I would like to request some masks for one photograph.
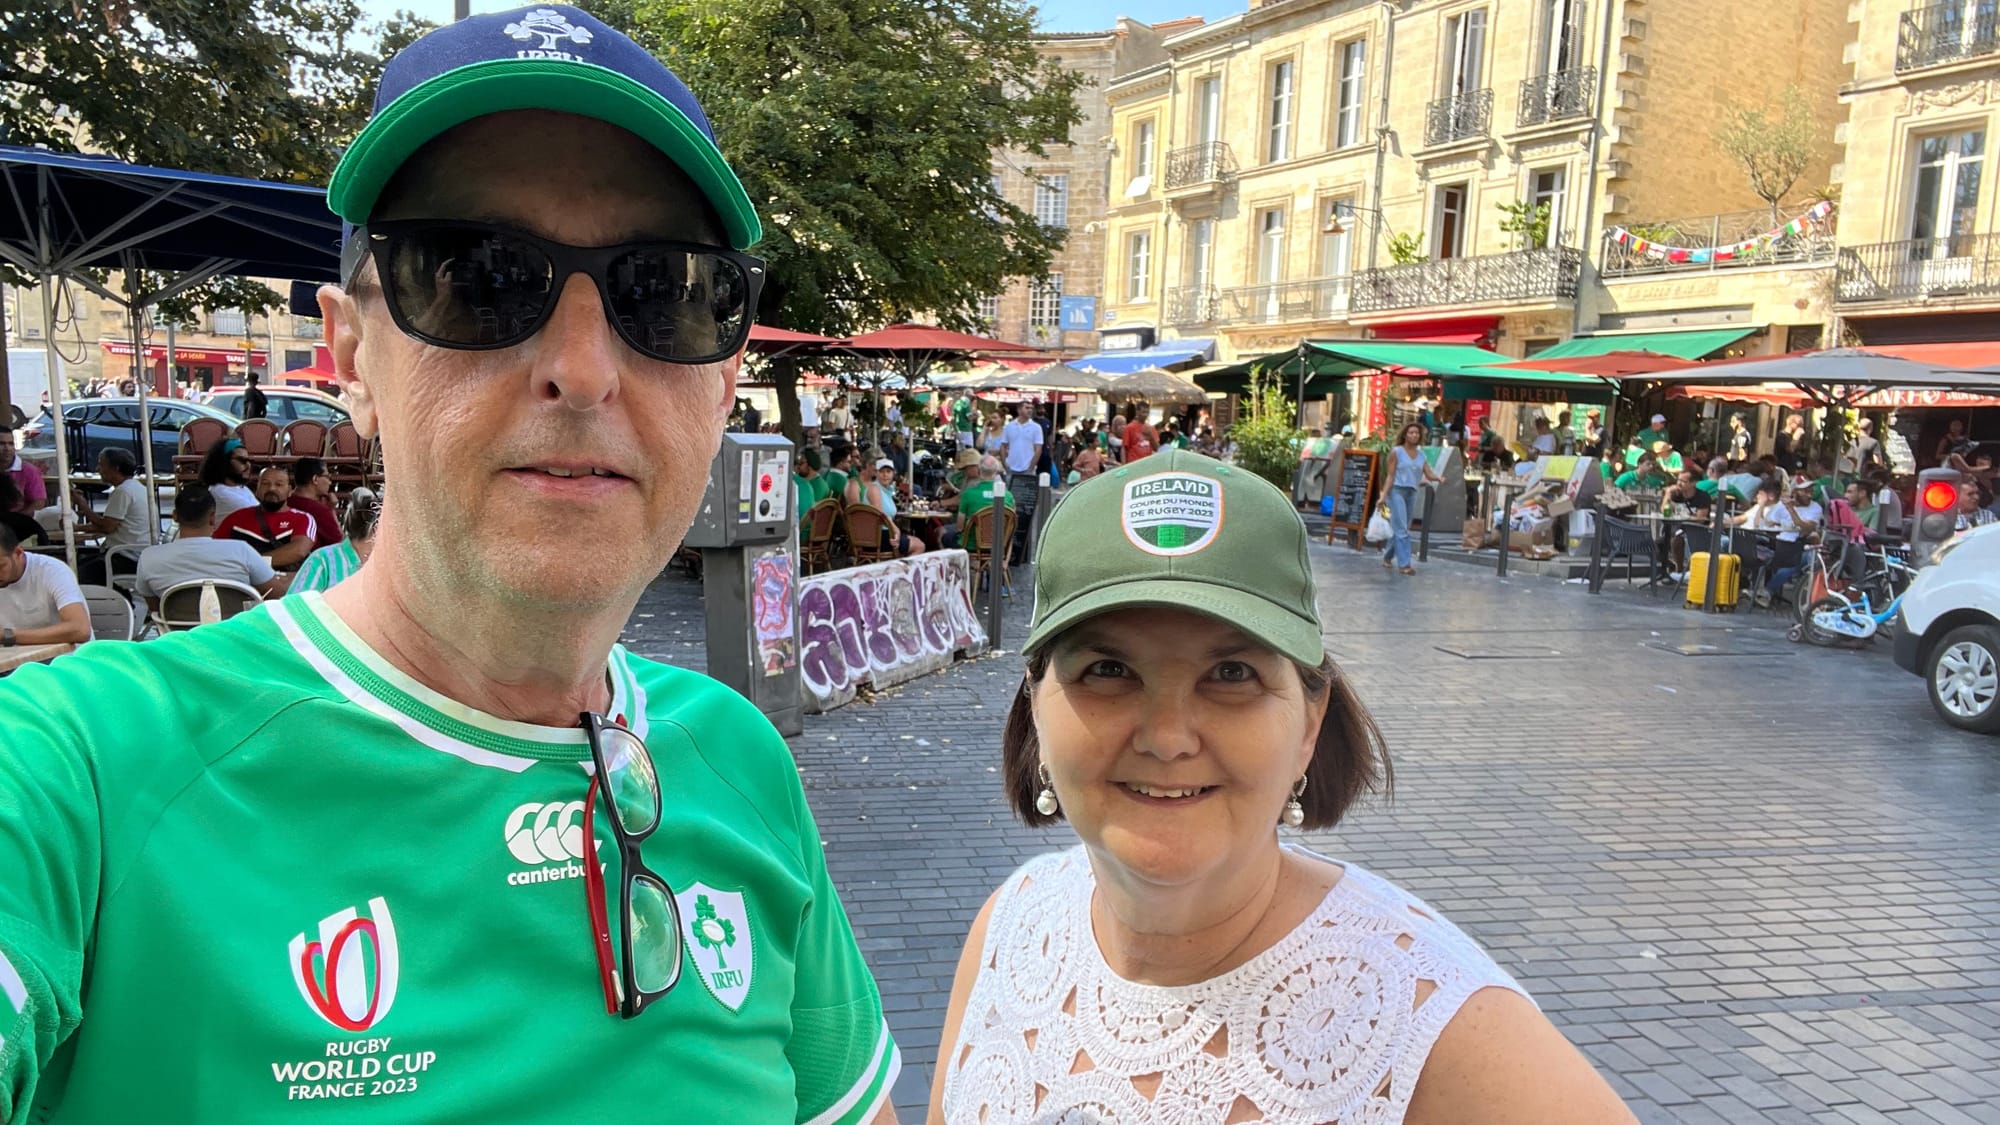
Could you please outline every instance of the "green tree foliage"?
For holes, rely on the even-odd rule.
[[[1424,250],[1422,236],[1416,233],[1402,234],[1391,234],[1387,244],[1387,252],[1392,263],[1400,265],[1417,263],[1426,260],[1427,256]]]
[[[1063,140],[1080,117],[1074,95],[1082,80],[1035,50],[1033,12],[1015,0],[612,0],[587,4],[596,15],[630,31],[688,82],[704,105],[723,148],[765,221],[765,239],[754,249],[772,266],[757,318],[764,324],[841,336],[921,313],[955,328],[977,330],[977,302],[1015,277],[1043,277],[1066,232],[1044,227],[995,192],[991,176],[996,148],[1021,153],[1025,165]],[[796,363],[772,363],[785,431],[797,435]]]
[[[157,166],[309,184],[325,184],[340,151],[366,119],[384,56],[420,35],[427,26],[404,12],[383,27],[366,20],[359,0],[13,0],[0,9],[0,141],[64,151],[88,151]],[[185,322],[197,308],[269,309],[281,299],[266,286],[222,278],[162,304],[162,311]],[[29,285],[29,279],[0,268],[8,284]],[[157,277],[138,279],[141,292],[158,287]]]
[[[1230,430],[1236,445],[1236,464],[1290,493],[1305,433],[1295,425],[1294,407],[1281,388],[1282,380],[1253,375],[1253,384],[1243,403],[1247,416],[1238,418]]]
[[[1547,246],[1549,240],[1551,208],[1549,203],[1533,204],[1523,199],[1498,202],[1495,207],[1503,213],[1499,228],[1503,233],[1515,236],[1517,249],[1527,249]]]
[[[1810,102],[1798,85],[1787,85],[1774,104],[1727,103],[1722,109],[1714,137],[1723,153],[1743,167],[1754,193],[1768,203],[1772,225],[1781,223],[1781,202],[1810,165],[1822,134]]]

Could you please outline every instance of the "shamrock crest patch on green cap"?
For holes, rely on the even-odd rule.
[[[1124,483],[1121,522],[1126,535],[1134,545],[1151,554],[1169,557],[1191,554],[1213,544],[1223,524],[1224,510],[1221,488],[1216,480],[1184,472],[1161,472]]]

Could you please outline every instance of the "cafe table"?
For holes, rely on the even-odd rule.
[[[939,550],[943,528],[955,520],[958,514],[955,508],[923,507],[898,510],[895,521],[908,532],[924,542],[927,550]]]
[[[5,675],[22,666],[33,663],[45,663],[74,650],[76,645],[63,643],[59,644],[29,645],[0,647],[0,675]]]

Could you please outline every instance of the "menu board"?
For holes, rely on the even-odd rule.
[[[1373,450],[1345,449],[1341,453],[1335,480],[1334,501],[1329,535],[1333,529],[1363,530],[1369,516],[1369,503],[1374,494],[1378,454]]]

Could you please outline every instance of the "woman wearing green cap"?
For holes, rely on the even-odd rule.
[[[1070,1120],[1173,1123],[1601,1123],[1633,1120],[1612,1090],[1478,945],[1414,896],[1373,874],[1279,840],[1278,827],[1329,829],[1359,794],[1388,780],[1380,733],[1324,650],[1304,527],[1285,493],[1249,473],[1196,454],[1172,449],[1080,484],[1051,515],[1044,533],[1079,549],[1045,555],[1039,567],[1026,673],[1003,734],[1004,779],[1016,814],[1032,826],[1068,821],[1079,845],[1029,862],[997,889],[972,924],[947,1011],[930,1119],[954,1123]]]

